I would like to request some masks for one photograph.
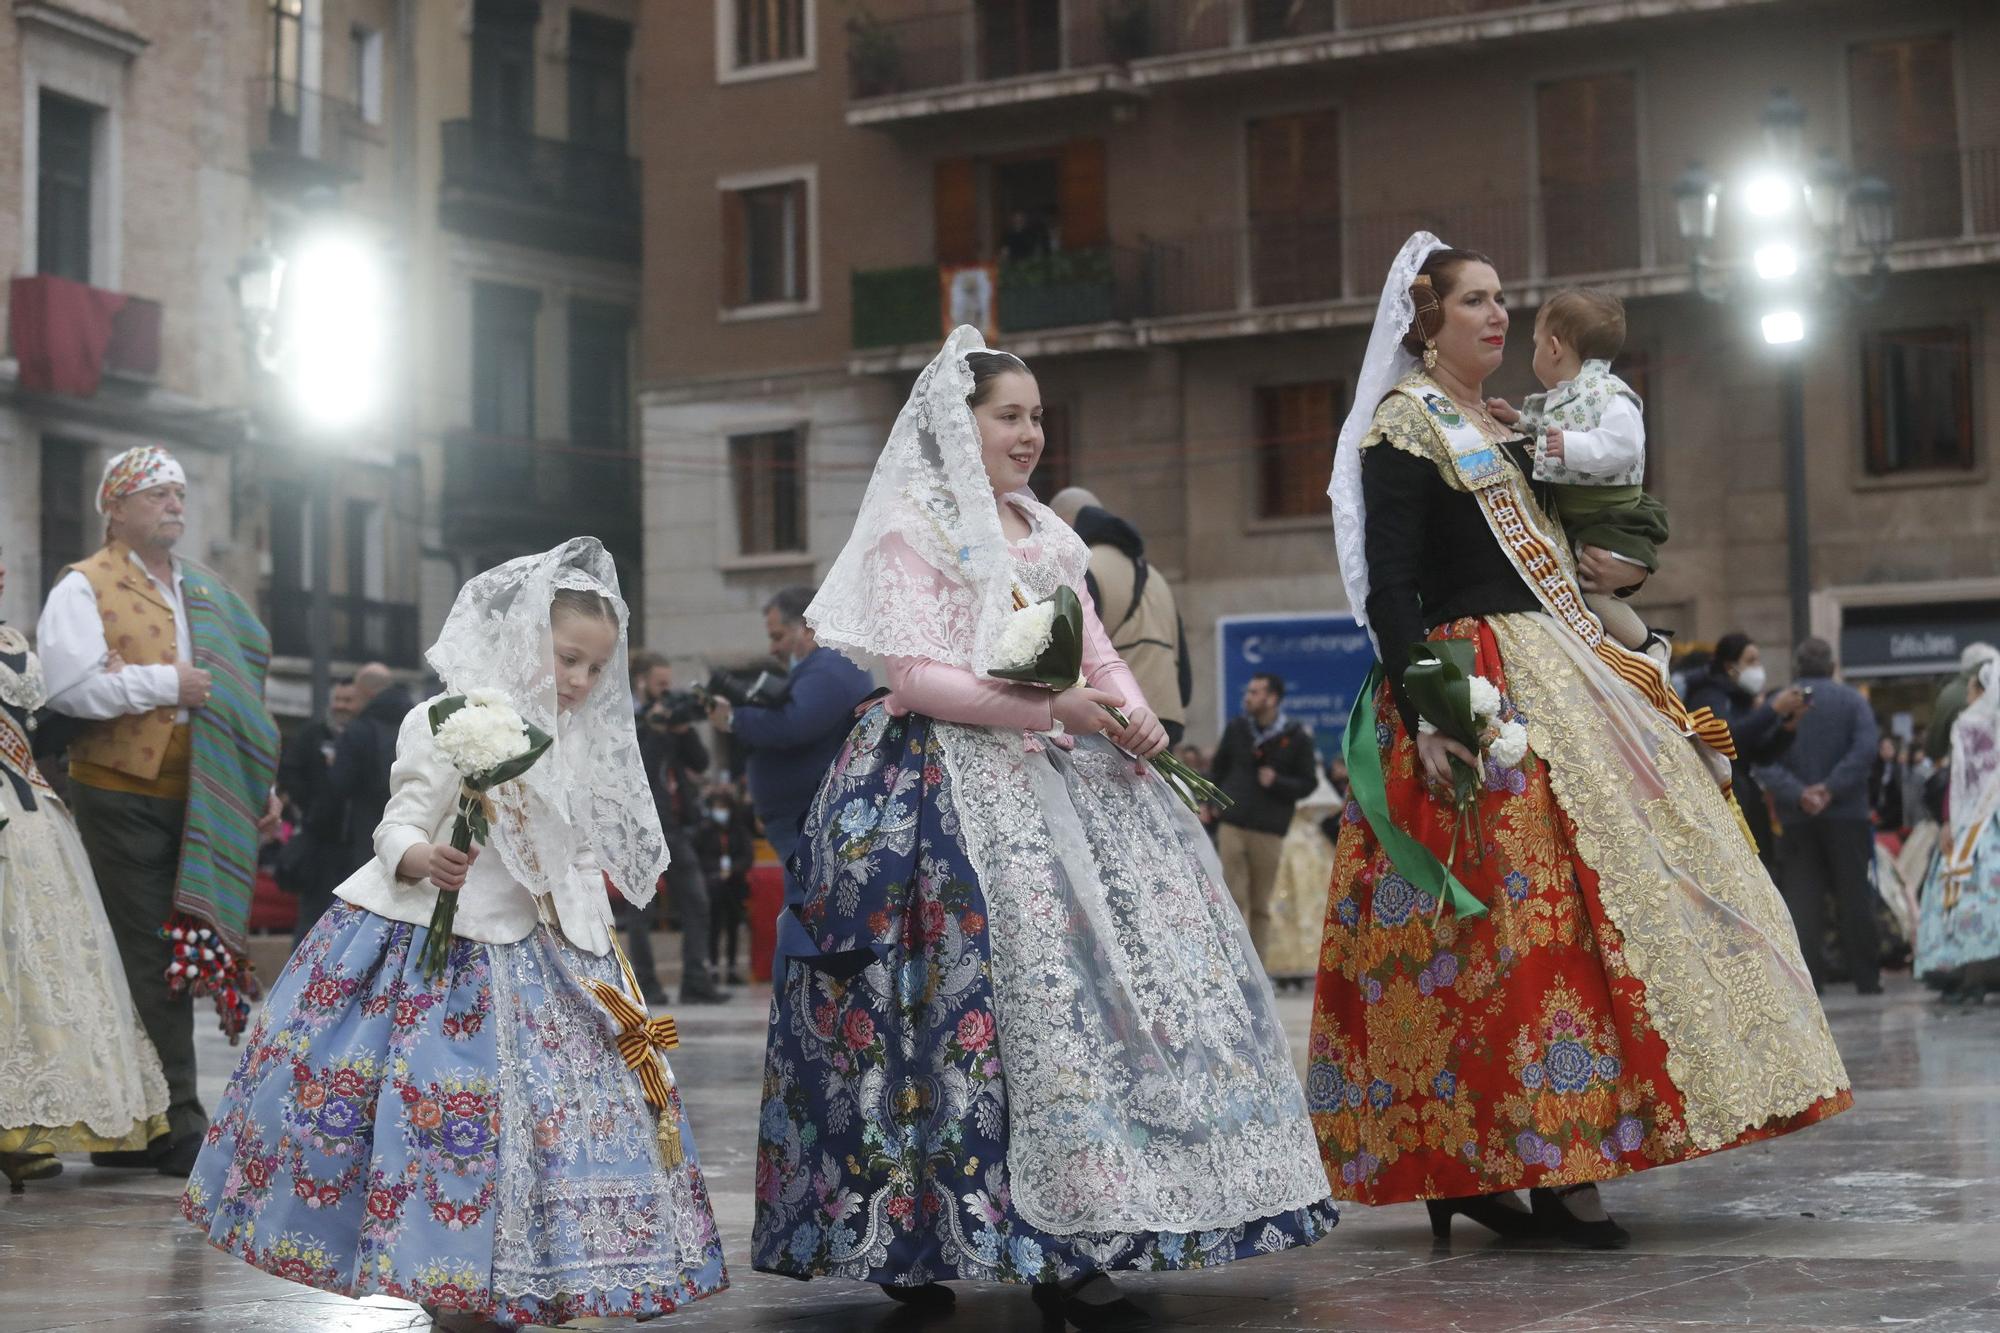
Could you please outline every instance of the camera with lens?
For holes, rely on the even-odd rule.
[[[706,715],[705,691],[697,690],[670,690],[659,696],[641,715],[645,725],[652,729],[661,731],[702,721]]]
[[[734,706],[781,707],[788,698],[790,678],[767,671],[735,672],[719,669],[713,672],[702,692],[709,696],[724,699]]]

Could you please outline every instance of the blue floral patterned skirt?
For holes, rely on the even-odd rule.
[[[1201,1231],[1105,1231],[1054,1234],[1029,1223],[1017,1208],[1008,1165],[1010,1098],[1002,1057],[987,899],[970,856],[937,725],[917,714],[895,719],[879,707],[861,720],[830,771],[804,827],[794,867],[805,892],[799,923],[822,951],[791,962],[778,990],[770,1026],[756,1168],[755,1267],[799,1278],[830,1276],[903,1286],[943,1280],[1051,1281],[1095,1270],[1160,1270],[1208,1267],[1318,1241],[1338,1220],[1305,1125],[1302,1093],[1297,1113],[1314,1186],[1310,1204]]]
[[[1920,894],[1918,924],[1913,971],[1919,979],[1950,980],[1966,967],[2000,961],[2000,820],[1987,824],[1975,844],[1971,873],[1954,894],[1948,892],[1945,869],[1951,836],[1948,829],[1941,840],[1941,854],[1933,857]]]
[[[620,980],[617,960],[582,954],[545,928],[510,946],[455,940],[444,976],[427,982],[419,962],[427,930],[338,903],[296,950],[260,1012],[182,1199],[182,1213],[218,1247],[278,1276],[345,1296],[383,1295],[486,1315],[503,1324],[558,1324],[584,1317],[664,1314],[728,1285],[709,1201],[677,1095],[673,1104],[685,1160],[665,1166],[654,1112],[615,1047],[611,1018],[582,988],[581,979]]]

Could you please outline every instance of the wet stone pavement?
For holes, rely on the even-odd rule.
[[[1855,1110],[1782,1140],[1641,1174],[1606,1187],[1607,1204],[1635,1236],[1630,1250],[1606,1254],[1499,1244],[1462,1219],[1450,1246],[1434,1245],[1421,1207],[1345,1208],[1337,1233],[1317,1246],[1216,1271],[1125,1280],[1163,1329],[1469,1330],[1484,1333],[1675,1329],[2000,1331],[2000,1004],[1947,1011],[1906,980],[1891,979],[1887,996],[1864,1000],[1843,986],[1828,997],[1828,1012],[1857,1089]],[[385,1299],[356,1302],[288,1284],[218,1253],[178,1220],[175,1184],[153,1176],[94,1169],[73,1158],[64,1177],[0,1200],[0,1333],[50,1329],[369,1332],[429,1327],[415,1306]],[[961,1285],[956,1313],[926,1322],[857,1284],[795,1282],[750,1271],[752,1161],[766,1004],[755,987],[724,1006],[678,1010],[683,1046],[674,1059],[717,1206],[735,1287],[655,1325],[678,1330],[1042,1330],[1024,1289]],[[235,1057],[204,1021],[201,1056],[205,1098],[213,1107]],[[1296,1049],[1302,1050],[1310,997],[1293,990],[1282,998]]]

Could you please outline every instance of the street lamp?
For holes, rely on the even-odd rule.
[[[296,435],[316,437],[321,444],[364,423],[377,412],[386,375],[382,359],[386,328],[386,286],[378,253],[363,237],[341,225],[323,205],[309,213],[304,230],[283,253],[263,239],[240,261],[233,279],[253,372],[270,378],[284,390],[275,421]],[[333,451],[323,447],[312,451],[310,474],[311,581],[308,622],[313,714],[324,717],[331,700],[331,502]]]
[[[1743,301],[1751,306],[1764,342],[1775,351],[1780,376],[1787,481],[1788,577],[1793,645],[1810,635],[1810,583],[1804,433],[1803,358],[1813,300],[1826,293],[1850,300],[1872,301],[1881,295],[1888,270],[1886,252],[1894,237],[1894,190],[1876,176],[1857,180],[1830,150],[1822,149],[1810,164],[1802,165],[1805,108],[1784,89],[1776,90],[1760,115],[1765,153],[1735,190],[1741,216],[1734,223],[1744,260],[1718,261],[1712,254],[1724,186],[1695,162],[1674,185],[1677,229],[1689,252],[1693,288],[1711,302]],[[1852,222],[1853,242],[1870,255],[1868,272],[1855,278],[1838,271],[1837,262]]]

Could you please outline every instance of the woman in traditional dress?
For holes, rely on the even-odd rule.
[[[1967,689],[1967,704],[1949,729],[1951,742],[1947,828],[1920,895],[1914,975],[1955,998],[1977,1002],[1987,990],[2000,986],[2000,821],[2000,669],[2000,662],[1982,662]]]
[[[768,1272],[865,1280],[914,1305],[949,1305],[949,1279],[1032,1283],[1036,1305],[1085,1329],[1132,1327],[1145,1319],[1105,1275],[1113,1270],[1203,1268],[1318,1240],[1336,1220],[1272,994],[1199,822],[1141,760],[1165,746],[1164,731],[1085,603],[1084,685],[1057,693],[990,678],[995,652],[1014,608],[1084,587],[1086,548],[1025,487],[1043,447],[1038,386],[1019,359],[985,351],[976,330],[961,326],[918,380],[872,475],[853,534],[807,614],[821,642],[866,663],[885,662],[894,693],[861,718],[818,792],[793,865],[806,894],[796,924],[816,950],[790,960],[771,1019],[756,1173],[755,1265]],[[1128,726],[1112,721],[1105,704],[1123,703]]]
[[[0,1169],[14,1191],[62,1172],[57,1152],[139,1151],[166,1129],[167,1089],[160,1060],[141,1027],[97,886],[70,815],[33,762],[46,696],[40,665],[22,632],[0,623]],[[7,572],[0,562],[0,592]]]
[[[1377,1205],[1425,1199],[1440,1237],[1460,1213],[1502,1234],[1551,1233],[1580,1244],[1615,1248],[1627,1238],[1598,1202],[1593,1182],[1791,1131],[1851,1105],[1848,1083],[1781,900],[1719,786],[1732,745],[1711,717],[1689,714],[1649,662],[1612,642],[1581,600],[1610,557],[1571,546],[1528,484],[1522,445],[1490,414],[1483,383],[1502,361],[1509,322],[1499,278],[1486,258],[1415,234],[1389,273],[1331,485],[1340,562],[1351,604],[1376,638],[1384,681],[1362,692],[1346,737],[1353,796],[1338,839],[1309,1055],[1308,1099],[1336,1195]],[[1426,639],[1470,643],[1477,673],[1501,691],[1502,717],[1524,721],[1530,753],[1508,768],[1420,725],[1404,674]],[[1462,818],[1450,790],[1453,758],[1476,769],[1473,807]],[[1532,1188],[1532,1213],[1512,1192]]]
[[[1315,979],[1323,927],[1326,885],[1332,868],[1333,846],[1322,826],[1346,803],[1322,769],[1316,789],[1295,807],[1291,823],[1283,838],[1271,900],[1272,927],[1262,959],[1267,973],[1277,985],[1304,988]]]
[[[667,847],[641,766],[626,693],[626,614],[609,554],[591,537],[482,572],[462,588],[428,661],[452,696],[496,697],[556,742],[519,778],[491,787],[491,845],[458,852],[449,840],[463,787],[420,705],[403,721],[374,859],[337,890],[337,902],[294,952],[255,1024],[182,1199],[182,1211],[217,1247],[289,1280],[349,1296],[385,1295],[420,1303],[441,1327],[473,1330],[664,1314],[727,1286],[709,1199],[662,1047],[670,1043],[671,1020],[647,1020],[637,985],[612,939],[606,883],[642,907],[667,863]],[[458,894],[446,959],[434,975],[424,960],[434,912],[444,892]]]

